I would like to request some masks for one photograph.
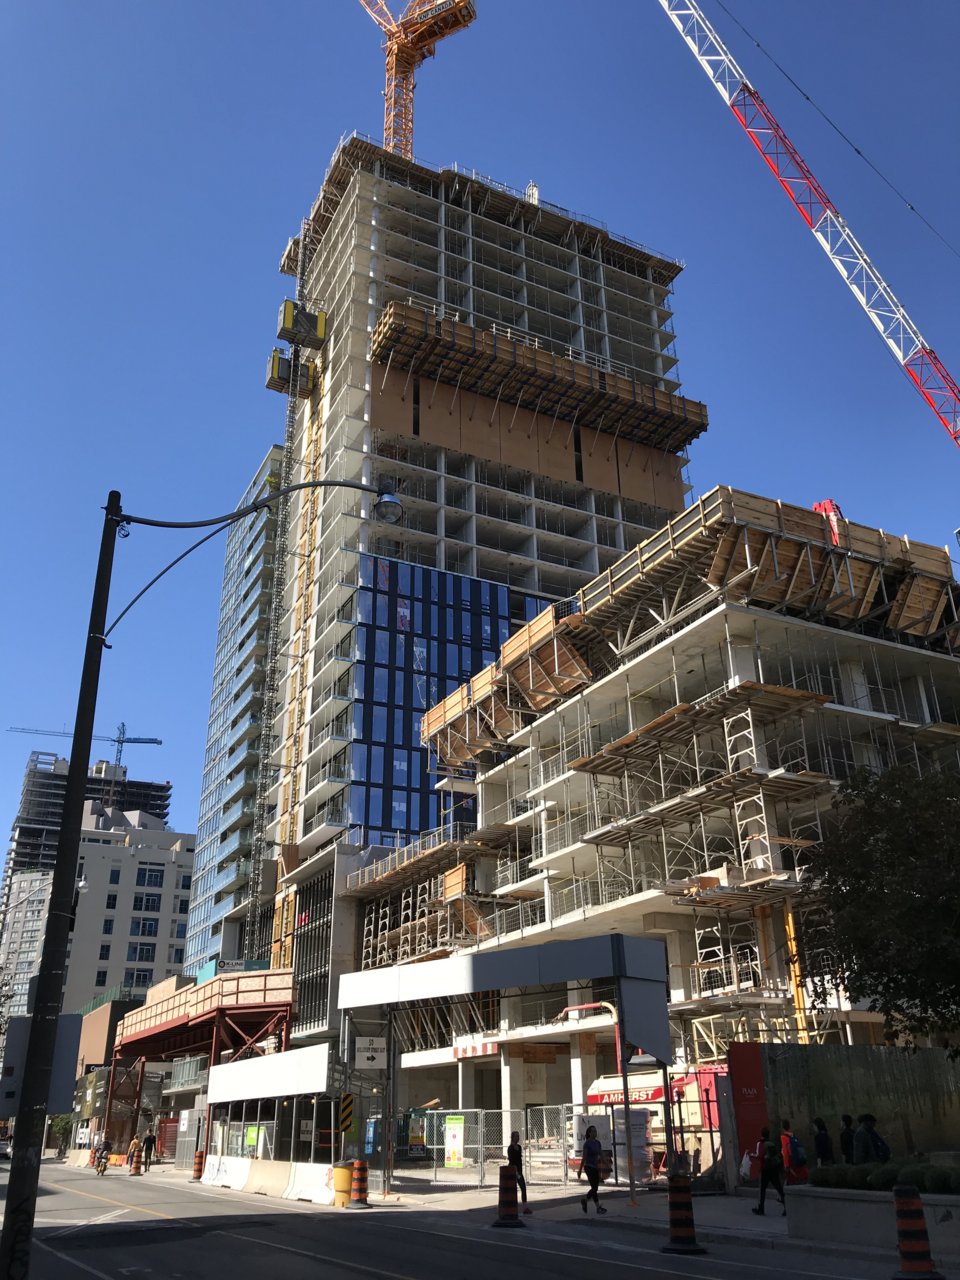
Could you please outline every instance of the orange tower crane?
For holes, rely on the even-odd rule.
[[[386,78],[384,117],[384,148],[409,160],[413,158],[413,116],[415,71],[425,59],[434,55],[438,41],[468,26],[477,17],[473,0],[410,0],[398,19],[394,19],[383,0],[359,0],[363,6],[385,34]]]

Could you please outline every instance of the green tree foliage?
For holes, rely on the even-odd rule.
[[[58,1148],[64,1148],[68,1145],[72,1130],[73,1118],[70,1114],[52,1116],[50,1121],[49,1132],[55,1140]]]
[[[960,1056],[960,776],[930,772],[921,777],[911,769],[898,768],[879,774],[860,773],[842,786],[835,805],[837,822],[818,850],[812,851],[810,872],[826,906],[826,943],[837,958],[840,976],[853,1000],[868,1000],[870,1010],[883,1014],[893,1037],[908,1046],[924,1035]]]

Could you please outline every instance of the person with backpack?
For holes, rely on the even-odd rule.
[[[765,1126],[761,1131],[754,1157],[760,1164],[759,1201],[752,1211],[755,1215],[764,1215],[766,1194],[768,1187],[773,1187],[783,1208],[783,1214],[786,1214],[784,1190],[784,1162],[778,1143],[771,1138],[769,1128]]]
[[[782,1123],[782,1130],[780,1139],[786,1184],[791,1185],[805,1183],[808,1179],[807,1157],[803,1147],[792,1130],[790,1120],[784,1119]]]
[[[854,1134],[853,1157],[853,1164],[886,1163],[890,1160],[891,1152],[888,1145],[875,1128],[876,1119],[872,1114],[866,1113],[858,1117],[858,1127]]]

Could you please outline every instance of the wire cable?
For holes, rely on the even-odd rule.
[[[819,104],[809,96],[790,74],[729,9],[723,0],[715,0],[718,5],[754,45],[778,70],[794,88],[818,113],[824,120],[855,153],[905,205],[956,257],[960,258],[960,250],[951,243],[916,207],[905,195],[852,140],[833,120]]]

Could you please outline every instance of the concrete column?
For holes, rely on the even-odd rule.
[[[592,1033],[579,1033],[571,1036],[570,1043],[570,1079],[571,1101],[576,1105],[585,1104],[589,1087],[598,1076],[597,1065],[596,1036]]]
[[[693,966],[697,961],[696,940],[692,927],[684,930],[678,929],[666,935],[665,940],[668,965],[668,984],[671,1001],[678,1003],[695,997],[697,993],[694,989]]]
[[[476,1106],[476,1065],[473,1061],[461,1059],[457,1062],[458,1084],[458,1108],[471,1109]]]

